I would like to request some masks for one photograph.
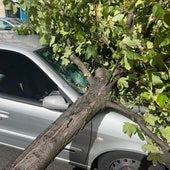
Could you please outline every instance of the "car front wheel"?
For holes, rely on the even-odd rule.
[[[98,170],[165,170],[165,167],[162,165],[153,166],[150,162],[147,161],[145,156],[140,154],[137,154],[129,152],[110,152],[105,154],[100,157],[99,156],[98,165]]]

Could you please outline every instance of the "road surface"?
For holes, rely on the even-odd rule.
[[[0,145],[0,170],[2,170],[5,166],[11,162],[13,162],[21,152],[22,151],[18,151],[18,150],[7,147]],[[50,164],[48,168],[46,169],[49,170],[81,170],[83,169],[77,168],[75,168],[75,167],[71,165],[67,165],[57,162],[58,163],[54,163]]]

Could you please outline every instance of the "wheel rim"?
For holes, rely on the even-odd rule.
[[[110,170],[135,170],[139,169],[140,165],[140,161],[133,159],[121,158],[123,159],[118,159],[113,162],[112,163],[109,169]]]

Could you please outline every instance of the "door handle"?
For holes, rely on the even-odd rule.
[[[0,110],[0,119],[7,118],[9,118],[10,114],[8,112]]]

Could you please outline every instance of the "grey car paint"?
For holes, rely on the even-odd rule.
[[[9,43],[0,43],[0,50],[6,50],[19,53],[32,60],[39,68],[43,70],[50,79],[57,85],[64,95],[56,98],[61,97],[65,98],[68,103],[60,103],[64,106],[58,110],[54,105],[50,105],[50,100],[55,102],[55,99],[50,98],[48,101],[47,97],[42,104],[38,103],[16,98],[18,97],[13,98],[0,94],[0,144],[6,145],[14,148],[23,149],[31,143],[45,128],[62,114],[62,111],[66,109],[68,105],[77,100],[80,94],[67,84],[42,58],[33,52],[37,47],[35,48],[27,46],[25,47],[21,42],[16,46]],[[130,138],[122,132],[122,127],[124,122],[131,121],[124,116],[112,110],[105,110],[100,113],[91,120],[79,133],[73,140],[56,158],[57,159],[64,162],[68,162],[83,168],[90,169],[94,161],[101,155],[107,152],[112,151],[127,151],[137,153],[145,154],[141,149],[143,142],[136,135]]]

